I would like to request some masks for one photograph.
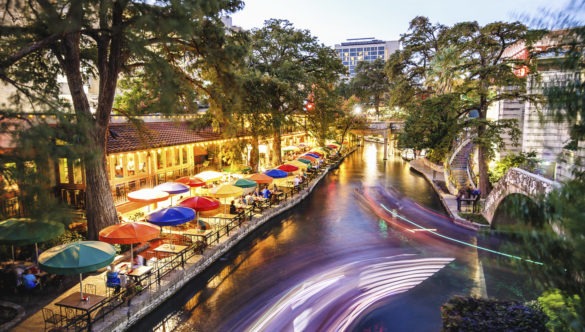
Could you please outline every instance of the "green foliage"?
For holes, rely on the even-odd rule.
[[[507,155],[496,163],[496,165],[490,169],[490,182],[495,183],[499,181],[507,172],[511,168],[516,167],[521,168],[527,170],[531,172],[536,172],[539,161],[536,157],[536,152],[532,151],[527,153],[523,152],[517,153]]]
[[[547,320],[546,315],[537,306],[510,301],[500,301],[457,296],[452,298],[446,303],[441,306],[441,314],[443,322],[442,331],[546,331],[545,325]]]
[[[432,25],[426,17],[417,17],[412,20],[408,31],[401,39],[403,50],[390,57],[386,70],[391,82],[391,105],[401,107],[407,110],[407,116],[405,124],[405,134],[400,137],[401,146],[408,147],[422,146],[443,151],[450,151],[452,142],[457,136],[469,133],[476,136],[474,142],[479,148],[479,166],[480,188],[484,194],[488,192],[487,162],[493,154],[493,149],[502,145],[501,135],[505,132],[511,135],[514,140],[520,134],[514,121],[488,121],[486,117],[488,106],[502,100],[535,100],[536,96],[526,94],[526,78],[515,76],[509,59],[503,58],[504,50],[510,45],[528,40],[528,32],[525,26],[517,22],[508,23],[498,22],[481,26],[475,22],[462,22],[449,27],[439,24]],[[513,65],[532,66],[528,60],[514,60]],[[469,116],[473,113],[479,114],[475,119]]]
[[[351,81],[352,90],[354,91],[357,96],[368,104],[374,107],[377,117],[380,118],[380,106],[384,101],[389,91],[390,83],[387,75],[385,71],[385,61],[382,59],[377,59],[372,62],[364,61],[358,62],[355,68],[355,75]]]
[[[579,313],[583,312],[580,299],[578,295],[570,296],[563,295],[558,289],[554,289],[545,292],[538,298],[538,302],[549,319],[546,325],[549,331],[559,332],[562,331],[574,331],[578,330],[579,322]]]

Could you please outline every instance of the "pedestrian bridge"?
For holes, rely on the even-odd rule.
[[[491,224],[495,213],[502,200],[507,196],[513,194],[522,194],[531,198],[536,199],[546,195],[554,189],[559,187],[560,183],[545,178],[539,175],[517,168],[511,168],[505,175],[494,187],[490,194],[486,197],[482,214],[487,220]]]

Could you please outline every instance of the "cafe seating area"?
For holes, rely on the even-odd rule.
[[[212,253],[214,248],[229,240],[234,233],[243,231],[257,220],[267,215],[272,215],[302,192],[308,189],[311,182],[319,175],[326,171],[329,161],[323,160],[321,167],[313,167],[309,172],[302,172],[302,181],[295,183],[287,178],[272,187],[269,183],[258,183],[255,193],[262,188],[271,188],[273,192],[267,197],[253,194],[253,201],[244,201],[245,195],[240,191],[238,197],[218,196],[221,202],[215,209],[197,211],[195,217],[180,223],[164,226],[157,224],[159,230],[156,236],[147,240],[141,239],[131,242],[110,242],[113,243],[134,244],[132,253],[119,253],[110,264],[84,276],[81,287],[77,285],[66,291],[35,315],[41,315],[45,330],[52,329],[83,331],[91,330],[93,325],[107,319],[108,315],[132,306],[132,301],[143,296],[150,296],[164,288],[172,286],[173,276],[207,258]],[[180,199],[169,198],[171,204],[166,209],[179,208],[182,201],[189,198],[185,192]],[[214,180],[205,190],[211,197],[214,193],[213,187],[222,186],[221,181]],[[119,283],[111,283],[107,275],[110,270],[118,272]],[[238,200],[235,211],[231,211],[229,202]],[[150,214],[138,221],[146,224],[150,222]],[[132,258],[141,257],[143,264],[137,266]],[[53,280],[45,273],[46,280]],[[122,218],[122,224],[128,222]]]

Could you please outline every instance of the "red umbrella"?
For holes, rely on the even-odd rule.
[[[192,196],[194,197],[189,197],[182,200],[177,203],[181,206],[188,207],[198,212],[201,211],[207,211],[217,209],[220,205],[220,201],[214,198],[206,196]]]
[[[268,184],[272,182],[273,180],[273,178],[267,175],[260,173],[256,173],[246,178],[253,181],[254,181],[259,184]]]
[[[196,215],[195,220],[199,223],[198,215],[200,211],[210,211],[218,209],[220,206],[220,201],[214,198],[206,196],[192,196],[194,197],[189,197],[182,200],[177,203],[181,206],[187,207],[191,208],[196,211]]]
[[[187,185],[190,187],[200,187],[205,185],[207,183],[201,179],[197,177],[194,176],[190,177],[186,176],[176,179],[175,182],[177,182],[182,183]]]
[[[112,244],[131,244],[131,263],[133,260],[133,243],[145,242],[158,237],[160,233],[159,228],[149,223],[135,222],[127,223],[116,224],[102,229],[99,233],[99,240],[105,242]]]
[[[288,173],[293,172],[298,170],[298,167],[293,165],[288,164],[284,164],[277,167],[277,168],[283,171],[288,172]]]

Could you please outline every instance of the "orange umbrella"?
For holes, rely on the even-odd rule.
[[[256,173],[252,175],[246,178],[248,179],[256,182],[259,184],[268,184],[272,182],[273,180],[273,178],[267,175],[260,173]]]
[[[133,262],[133,244],[136,243],[148,241],[158,237],[160,233],[159,228],[149,223],[134,222],[132,223],[123,223],[110,226],[103,229],[99,232],[99,240],[105,242],[113,244],[131,244],[131,262]]]

